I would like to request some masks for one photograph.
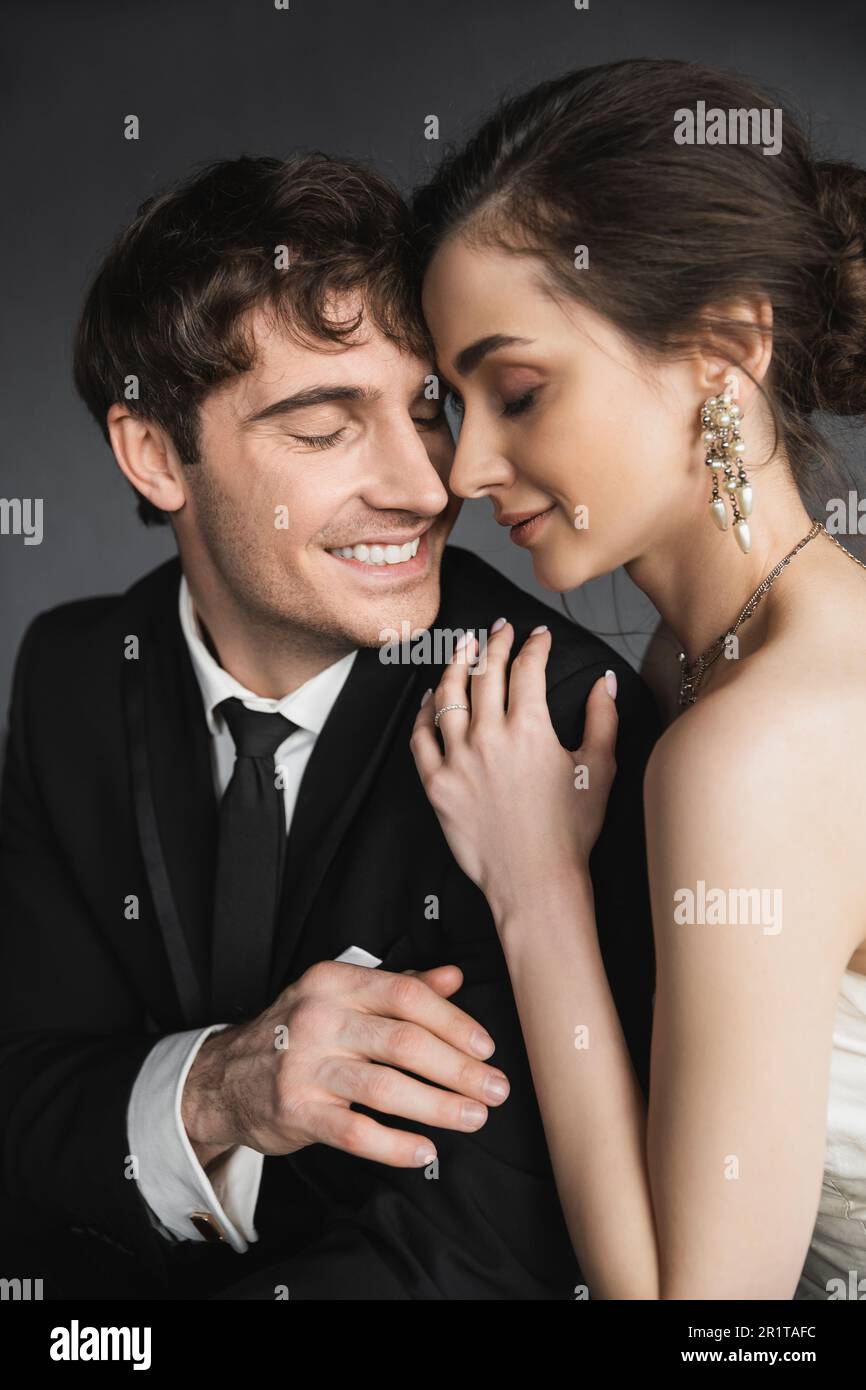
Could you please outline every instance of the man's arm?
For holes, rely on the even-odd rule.
[[[34,772],[27,713],[29,671],[40,620],[26,635],[16,667],[0,813],[0,896],[5,910],[0,939],[0,1114],[3,1132],[3,1201],[24,1229],[88,1228],[104,1234],[163,1273],[167,1254],[178,1247],[158,1232],[138,1183],[141,1156],[131,1151],[127,1135],[128,1108],[137,1077],[158,1040],[149,1032],[143,1004],[92,918],[53,832]],[[343,1016],[328,1003],[334,971],[353,997],[347,1009],[354,1018],[356,998],[364,1016],[358,1023],[357,1062],[343,1064],[345,1088],[330,1105],[305,1105],[299,1119],[293,1118],[291,1101],[305,1085],[298,1079],[297,1048],[284,1052],[275,1046],[275,1027],[287,1021],[281,1002],[272,1018],[225,1031],[228,1045],[214,1066],[219,1033],[207,1039],[192,1064],[210,1047],[194,1112],[200,1127],[187,1136],[196,1143],[282,1153],[315,1143],[342,1144],[362,1155],[368,1143],[391,1162],[417,1163],[416,1150],[432,1118],[465,1129],[462,1108],[466,1099],[481,1101],[488,1069],[474,1048],[476,1026],[443,998],[459,984],[452,971],[441,992],[417,979],[377,980],[374,990],[382,1006],[367,1007],[369,971],[350,964],[323,963],[291,989],[301,1014],[294,1017],[293,1035],[302,1038],[300,1066],[321,1067],[321,1053],[344,1051]],[[381,1089],[383,1072],[399,1092],[394,1103],[410,1127],[401,1139],[352,1112],[351,1099]],[[261,1076],[266,1105],[253,1119],[253,1133],[220,1129],[226,1113],[224,1080],[237,1066],[236,1112],[247,1112],[253,1075]],[[288,1095],[273,1095],[273,1068],[289,1073]],[[411,1081],[406,1074],[412,1064],[438,1085]],[[371,1029],[381,1046],[371,1065]],[[319,998],[323,970],[330,973]]]
[[[206,1237],[190,1218],[190,1212],[207,1212],[233,1249],[242,1254],[257,1237],[254,1219],[265,1155],[244,1145],[206,1145],[190,1140],[183,1121],[183,1097],[186,1080],[202,1045],[213,1033],[224,1031],[229,1025],[215,1024],[203,1029],[168,1036],[155,1045],[142,1067],[132,1091],[128,1115],[130,1151],[140,1156],[139,1183],[158,1227],[168,1239],[203,1241]],[[336,958],[342,962],[373,967],[381,963],[380,959],[353,945]]]
[[[484,898],[453,862],[443,879],[433,884],[440,899],[440,918],[429,928],[402,937],[382,962],[384,970],[425,969],[438,957],[456,962],[465,979],[454,1000],[496,1040],[493,1058],[512,1083],[509,1097],[476,1135],[433,1131],[438,1159],[421,1173],[381,1167],[359,1172],[338,1152],[299,1153],[290,1160],[295,1175],[314,1192],[332,1198],[339,1215],[324,1233],[302,1251],[260,1270],[220,1295],[224,1298],[273,1299],[275,1287],[286,1286],[292,1299],[569,1299],[581,1277],[563,1220],[506,963]],[[572,748],[579,746],[587,695],[609,664],[617,671],[622,709],[616,796],[611,796],[605,843],[593,866],[603,943],[636,1071],[647,1084],[654,976],[641,795],[644,766],[657,736],[657,717],[647,690],[624,662],[613,660],[573,671],[548,693],[553,721],[562,742]]]
[[[141,1256],[156,1272],[162,1272],[166,1242],[155,1230],[135,1179],[126,1132],[126,1109],[135,1079],[154,1044],[139,1001],[96,929],[55,839],[32,772],[26,717],[30,660],[39,630],[38,618],[25,635],[16,665],[0,809],[0,1108],[3,1151],[2,1192],[5,1219],[21,1231],[46,1233],[59,1228],[89,1228]]]
[[[181,1103],[186,1078],[204,1041],[213,1033],[222,1030],[228,1025],[212,1025],[204,1029],[169,1035],[158,1042],[146,1059],[132,1089],[128,1113],[129,1150],[137,1156],[137,1181],[162,1233],[168,1239],[203,1242],[207,1237],[191,1215],[206,1212],[210,1229],[219,1232],[232,1248],[242,1254],[257,1238],[254,1215],[262,1174],[263,1154],[244,1146],[222,1148],[211,1161],[190,1142],[183,1125]]]

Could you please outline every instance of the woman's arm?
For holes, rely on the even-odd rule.
[[[532,904],[517,903],[497,919],[563,1212],[580,1266],[593,1298],[659,1298],[657,1244],[646,1160],[646,1105],[633,1069],[603,965],[595,929],[593,895],[588,873],[575,872],[571,882],[558,881],[548,895],[540,891]]]
[[[542,723],[543,669],[549,642],[531,639],[514,664],[506,715],[491,638],[484,677],[449,671],[434,706],[471,695],[473,715],[457,712],[439,765],[423,737],[415,758],[459,861],[489,896],[508,963],[563,1208],[577,1254],[594,1298],[791,1298],[804,1261],[817,1208],[823,1162],[831,1033],[840,977],[855,943],[856,924],[841,926],[838,884],[851,875],[842,812],[834,811],[832,750],[815,748],[815,729],[790,709],[762,730],[752,717],[748,752],[731,755],[694,715],[672,728],[651,758],[645,796],[657,966],[650,1102],[645,1114],[599,953],[586,861],[599,811],[589,793],[563,781],[583,756],[598,794],[614,739],[601,685],[590,695],[584,748],[559,762]],[[562,822],[571,816],[571,849],[562,842]],[[821,836],[814,836],[816,806],[822,810]],[[802,772],[804,747],[810,748],[808,777]]]

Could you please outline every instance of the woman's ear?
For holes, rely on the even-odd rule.
[[[704,397],[721,394],[725,388],[725,378],[733,374],[737,381],[737,397],[741,405],[748,404],[767,375],[772,358],[773,311],[770,299],[764,295],[722,302],[708,306],[702,316],[706,332],[706,339],[699,349],[695,362],[696,383]]]
[[[165,433],[151,422],[130,413],[127,407],[117,402],[108,409],[107,426],[115,458],[122,472],[135,489],[158,509],[171,513],[180,510],[186,500],[181,480],[181,466],[173,448]]]

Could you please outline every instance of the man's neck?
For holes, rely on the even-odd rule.
[[[194,610],[203,640],[222,669],[253,693],[266,698],[281,699],[354,650],[349,640],[295,628],[289,622],[271,621],[264,615],[239,608],[233,599],[221,593],[216,595],[202,592],[187,574],[187,581]]]

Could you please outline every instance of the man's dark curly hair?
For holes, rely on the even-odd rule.
[[[248,320],[249,311],[263,306],[287,334],[312,346],[345,342],[366,317],[391,340],[422,357],[432,352],[418,307],[409,213],[400,194],[383,176],[361,165],[315,153],[288,158],[246,157],[216,163],[144,204],[108,251],[88,292],[74,345],[75,386],[108,440],[107,411],[115,401],[166,429],[185,465],[199,459],[199,404],[216,384],[252,368],[255,356]],[[334,296],[360,294],[362,309],[351,319],[333,319]],[[139,498],[138,513],[146,524],[165,524],[166,515],[143,498]],[[126,394],[128,377],[138,379],[138,398],[130,400]]]

